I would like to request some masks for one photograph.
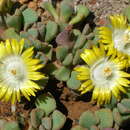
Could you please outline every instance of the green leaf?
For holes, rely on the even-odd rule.
[[[30,114],[31,118],[31,123],[34,128],[36,128],[41,124],[41,120],[44,115],[44,111],[41,109],[35,108],[37,109],[33,109]]]
[[[90,111],[85,111],[87,112],[82,113],[81,117],[80,115],[79,123],[82,127],[86,128],[90,128],[90,127],[99,123],[99,119],[98,118],[94,113]]]
[[[45,41],[48,42],[49,42],[55,38],[57,33],[58,33],[58,27],[57,23],[56,23],[52,21],[48,21],[47,25],[46,26],[46,30]]]
[[[69,79],[70,75],[70,69],[69,69],[66,67],[60,67],[59,69],[54,72],[54,74],[56,78],[57,79],[61,81],[67,81]]]
[[[111,110],[106,108],[107,109],[101,109],[95,112],[95,113],[99,119],[100,121],[99,127],[102,129],[103,128],[111,128],[113,125],[113,116]]]
[[[70,129],[73,130],[87,130],[87,129],[80,126],[81,125],[77,125],[72,128]]]
[[[129,23],[130,21],[130,4],[128,7],[123,10],[124,15],[127,16]]]
[[[62,46],[58,46],[56,49],[56,58],[61,61],[63,61],[66,56],[68,53],[68,48]]]
[[[29,8],[26,9],[22,12],[24,20],[24,24],[26,25],[35,23],[38,19],[38,15],[37,14],[33,9]]]
[[[52,121],[53,125],[52,130],[59,130],[64,126],[66,119],[65,115],[63,115],[60,111],[56,110],[55,110],[52,115]]]
[[[60,17],[63,22],[68,22],[68,21],[72,15],[74,11],[71,5],[65,1],[63,1],[61,2],[60,11]]]
[[[8,29],[4,31],[1,35],[1,38],[4,40],[9,39],[13,39],[11,38],[18,40],[20,40],[21,39],[19,35],[16,33],[14,28],[8,28]]]
[[[67,82],[67,86],[72,89],[76,90],[80,87],[81,83],[78,79],[77,81],[76,75],[77,77],[77,72],[73,71],[71,73],[71,77],[70,78]]]
[[[121,125],[122,122],[122,118],[117,108],[114,108],[113,111],[113,117],[115,122],[119,125]]]
[[[52,119],[49,117],[44,117],[42,120],[42,124],[47,130],[51,130],[52,126]]]
[[[41,95],[37,98],[35,103],[36,107],[41,109],[44,110],[46,117],[48,115],[56,109],[56,102],[54,98],[50,95],[46,94],[42,94],[44,95]]]
[[[54,17],[55,21],[59,22],[58,21],[59,17],[57,11],[56,13],[56,9],[53,7],[52,3],[48,2],[42,2],[40,6],[45,9]]]
[[[4,127],[4,130],[21,130],[17,122],[13,121],[11,122],[7,122]]]
[[[69,53],[65,58],[63,62],[61,63],[65,66],[68,66],[72,64],[73,58],[73,57],[72,53]]]

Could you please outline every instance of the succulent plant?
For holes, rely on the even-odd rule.
[[[86,128],[84,128],[79,125],[77,125],[72,128],[70,129],[73,130],[89,130]]]
[[[36,12],[32,9],[30,8],[28,8],[23,11],[22,12],[24,23],[24,28],[26,29],[29,25],[34,23],[38,20],[38,16]]]
[[[98,110],[97,110],[94,112],[89,110],[85,112],[82,113],[79,119],[79,125],[72,128],[72,130],[84,130],[86,128],[91,130],[95,129],[94,130],[104,129],[103,130],[106,128],[114,128],[116,130],[120,129],[121,127],[122,129],[123,124],[129,120],[130,118],[130,99],[126,98],[125,99],[121,99],[123,100],[119,103],[116,104],[118,105],[111,109],[109,108],[102,108]]]
[[[69,23],[70,18],[72,17],[72,13],[74,13],[72,5],[71,6],[69,2],[63,1],[60,6],[61,12],[60,16],[57,16],[57,13],[52,4],[53,3],[46,2],[41,4],[41,7],[43,7],[47,9],[47,10],[51,12],[55,19],[58,19],[58,24],[55,20],[53,21],[51,20],[46,24],[43,23],[38,21],[38,16],[37,12],[30,8],[26,8],[28,7],[25,5],[21,6],[20,8],[15,10],[15,14],[11,15],[8,15],[8,17],[5,17],[5,22],[8,28],[14,28],[17,33],[20,34],[20,37],[27,37],[25,38],[32,37],[28,39],[30,40],[32,38],[31,42],[35,40],[34,39],[38,39],[44,42],[46,42],[48,43],[52,41],[61,30],[63,30],[65,26],[67,26]],[[78,11],[76,16],[70,21],[73,25],[74,23],[75,22],[72,21],[76,21],[75,24],[76,23],[89,15],[89,11],[87,8],[87,7],[80,5],[79,7],[79,11]],[[81,19],[78,18],[79,19],[77,22],[77,16],[78,17],[81,17]],[[74,20],[72,20],[76,18],[76,20]],[[59,23],[59,20],[60,21],[62,22]],[[14,34],[13,32],[12,37]],[[81,11],[82,10],[84,11]],[[21,31],[22,30],[24,31]]]
[[[9,122],[5,120],[1,119],[0,122],[0,129],[5,130],[21,130],[26,127],[27,127],[26,125],[28,124],[28,130],[60,130],[64,125],[66,121],[66,116],[63,114],[58,110],[56,110],[56,103],[54,98],[49,94],[45,94],[40,96],[36,99],[36,108],[32,109],[32,112],[31,110],[29,118],[26,122],[26,118],[28,117],[25,117],[19,114],[20,115],[16,115],[16,117],[17,121],[11,121]]]
[[[37,98],[35,103],[37,108],[42,109],[45,113],[46,117],[47,116],[51,113],[56,109],[56,102],[54,98],[49,94],[50,95],[47,94],[43,94],[45,95],[41,95]]]
[[[28,130],[60,130],[64,125],[66,121],[66,119],[65,115],[63,115],[60,111],[56,110],[53,111],[52,114],[51,114],[47,116],[44,115],[44,111],[41,109],[35,108],[37,109],[33,109],[30,114],[30,119],[28,121]],[[9,122],[1,119],[0,122],[0,129],[3,130],[22,130],[22,128],[24,128],[26,124],[25,123],[25,117],[24,120],[24,124],[20,125],[22,123],[19,121],[20,122],[16,121],[11,121]]]
[[[56,110],[53,111],[52,114],[47,115],[49,116],[42,115],[40,114],[42,110],[44,112],[42,109],[37,109],[39,108],[35,109],[33,109],[35,110],[31,112],[31,116],[30,119],[31,117],[30,125],[31,127],[37,129],[44,128],[46,130],[59,130],[63,127],[66,120],[66,118],[60,111]],[[36,113],[37,112],[39,112],[39,114]]]
[[[89,15],[89,11],[87,7],[82,5],[78,5],[77,7],[77,11],[75,13],[74,11],[74,7],[72,1],[68,1],[64,0],[65,1],[62,1],[59,7],[55,8],[54,7],[52,4],[53,3],[47,2],[45,2],[41,3],[41,7],[47,10],[54,18],[55,22],[60,23],[58,24],[65,23],[71,24],[73,25],[81,21]],[[57,10],[60,10],[59,12],[61,13],[59,15],[57,11]],[[73,16],[72,18],[72,14],[75,14],[74,18]]]
[[[46,23],[40,19],[38,13],[32,9],[27,7],[27,5],[19,5],[22,7],[16,9],[13,13],[7,14],[7,16],[4,16],[5,20],[6,26],[3,26],[0,18],[0,29],[2,25],[3,27],[1,30],[0,40],[12,39],[13,38],[19,41],[21,38],[25,39],[24,49],[31,47],[30,46],[34,47],[35,58],[41,59],[41,64],[46,65],[45,69],[45,73],[60,81],[66,82],[67,86],[71,89],[75,91],[80,87],[81,83],[76,77],[78,72],[73,71],[73,68],[81,64],[80,55],[82,51],[86,48],[91,48],[91,44],[97,44],[95,34],[95,30],[91,29],[88,23],[83,27],[79,28],[78,23],[81,23],[90,14],[89,10],[86,6],[82,5],[77,5],[76,11],[73,4],[73,0],[64,0],[55,6],[50,2],[41,2],[41,8],[47,11],[51,14],[53,18],[48,20],[48,22]],[[94,112],[89,110],[82,113],[79,119],[79,124],[70,129],[73,130],[102,130],[109,129],[113,128],[118,130],[122,125],[124,121],[130,120],[130,91],[127,94],[127,99],[122,99],[121,102],[117,102],[115,98],[112,96],[111,104],[105,105],[100,109]],[[66,116],[57,109],[56,102],[53,96],[49,93],[45,93],[37,97],[35,104],[36,108],[31,111],[28,120],[28,130],[58,130],[62,129],[66,121]],[[0,129],[5,130],[20,130],[25,127],[25,118],[20,115],[17,121],[12,121],[0,120]],[[0,13],[6,14],[12,7],[12,2],[9,0],[1,0],[0,9]],[[129,12],[130,10],[130,6],[124,10],[124,14],[128,17],[128,21],[130,22],[130,16]],[[46,84],[48,79],[38,81],[38,83],[43,89]]]
[[[14,28],[9,28],[5,30],[3,30],[3,32],[0,37],[0,39],[4,40],[9,39],[16,38],[14,39],[20,40],[20,35],[19,37],[18,32],[17,34]]]
[[[30,121],[33,127],[35,128],[42,127],[42,126],[47,130],[59,130],[64,126],[66,119],[65,115],[63,115],[60,111],[56,110],[56,102],[54,98],[49,94],[43,94],[45,95],[41,95],[37,98],[35,103],[37,108],[31,111],[33,112],[29,113],[31,114],[31,121]]]
[[[117,107],[112,109],[112,110],[108,108],[102,108],[94,112],[89,110],[82,113],[79,119],[79,125],[77,125],[71,128],[71,130],[92,130],[96,130],[103,129],[103,130],[107,129],[111,129],[118,130],[121,126],[122,128],[122,123],[123,123],[129,119],[130,119],[130,107],[129,102],[130,104],[130,99],[123,99],[119,104],[118,102]],[[54,101],[51,103],[52,102],[47,99],[51,97],[49,96],[51,95],[45,95],[42,97],[41,95],[39,99],[36,100],[40,100],[41,100],[38,105],[37,108],[33,109],[30,114],[29,125],[29,130],[37,130],[35,129],[43,130],[41,129],[50,130],[59,130],[64,126],[66,119],[65,115],[63,115],[60,111],[56,110],[56,107],[51,108],[52,106],[51,104],[55,104]],[[17,122],[11,121],[13,122],[8,122],[4,120],[0,120],[0,128],[3,128],[3,130],[8,130],[8,128],[16,130],[21,130],[21,128],[19,124],[26,125],[22,122],[21,124],[21,120],[15,121]],[[45,112],[49,111],[43,107],[46,107],[45,103],[46,104],[51,105],[46,108],[50,109],[50,112],[48,113]],[[128,111],[123,111],[126,110]],[[44,97],[46,96],[46,98]],[[54,99],[50,99],[52,100]],[[36,102],[37,105],[37,101]],[[122,107],[123,105],[123,109]]]
[[[19,32],[21,30],[22,24],[22,11],[17,9],[15,12],[16,13],[11,16],[10,14],[7,18],[6,21],[7,27],[12,27],[17,31]]]
[[[46,26],[46,31],[45,40],[46,42],[50,42],[56,35],[58,31],[58,26],[55,22],[51,21],[49,21]]]
[[[28,30],[28,32],[22,31],[21,30],[20,35],[16,32],[14,28],[9,28],[5,30],[4,30],[1,36],[0,35],[0,39],[3,39],[1,40],[16,38],[14,39],[21,40],[19,39],[24,38],[25,40],[25,46],[23,47],[27,48],[33,46],[34,46],[34,48],[37,52],[37,53],[40,57],[41,60],[44,64],[48,62],[47,61],[52,59],[52,56],[53,48],[51,44],[48,44],[39,40],[37,40],[36,36],[37,38],[39,34],[38,30],[34,29],[33,28]]]
[[[8,129],[13,130],[21,130],[19,125],[17,121],[13,121],[7,122],[6,120],[2,119],[0,121],[0,129],[3,130],[10,130]]]
[[[61,28],[64,29],[64,27],[68,25],[69,23],[74,24],[82,20],[83,19],[88,16],[89,12],[89,11],[86,6],[80,5],[78,8],[76,16],[72,19],[72,13],[74,13],[74,8],[72,2],[64,1],[60,4],[61,15],[57,15],[57,10],[53,7],[52,3],[46,2],[41,3],[41,7],[42,7],[49,11],[54,16],[55,20],[53,21],[48,21],[47,25],[43,23],[38,21],[38,14],[33,9],[29,8],[25,5],[22,6],[14,12],[16,13],[12,15],[8,15],[8,16],[5,20],[6,24],[8,28],[4,30],[3,31],[2,35],[0,36],[2,40],[4,40],[8,38],[15,38],[18,40],[22,38],[24,38],[26,43],[24,48],[27,48],[31,46],[34,46],[36,51],[39,51],[42,56],[41,55],[42,62],[44,59],[46,64],[49,59],[51,61],[54,53],[53,50],[53,44],[49,44],[56,36],[60,31],[61,33]],[[80,50],[76,50],[80,48],[80,44],[78,48],[78,46],[75,47],[76,54],[72,54],[68,48],[69,47],[65,48],[59,45],[56,49],[56,56],[57,58],[62,60],[63,58],[63,65],[64,65],[63,69],[59,70],[59,74],[63,72],[66,67],[66,66],[74,65],[78,63],[79,62],[79,58]],[[70,75],[71,74],[68,74],[65,80],[65,81],[69,79]],[[80,37],[76,44],[82,40]],[[68,73],[70,71],[67,66],[67,71]],[[69,50],[69,54],[65,56],[65,55]],[[55,21],[57,18],[58,19],[58,23]],[[74,19],[76,19],[76,22],[73,21],[75,21]],[[57,75],[56,77],[58,77],[58,73]]]
[[[82,127],[86,128],[90,128],[91,126],[96,125],[99,123],[99,119],[97,115],[96,116],[93,112],[89,111],[85,111],[87,112],[82,113],[81,117],[80,115],[79,123]]]
[[[90,28],[88,24],[86,24],[82,32],[76,29],[71,29],[71,26],[69,26],[62,32],[56,37],[56,41],[58,46],[57,46],[55,50],[56,54],[56,56],[57,64],[59,65],[55,71],[54,70],[53,74],[56,78],[57,79],[61,81],[65,81],[70,89],[76,90],[78,89],[80,85],[80,80],[79,82],[76,78],[77,73],[73,71],[73,67],[83,62],[80,59],[80,53],[86,48],[91,46],[91,43],[94,44],[94,41],[92,41],[94,37],[94,34],[92,33]],[[73,40],[72,38],[73,36]]]
[[[61,63],[61,67],[57,68],[57,67],[53,70],[55,70],[53,74],[58,80],[62,81],[66,81],[68,86],[73,89],[77,89],[79,87],[80,83],[80,82],[76,80],[76,74],[74,71],[72,74],[72,67],[70,66],[74,66],[80,63],[80,59],[79,56],[82,50],[87,46],[88,40],[93,38],[93,34],[91,35],[89,34],[90,30],[90,28],[88,24],[84,27],[84,29],[82,33],[78,30],[76,29],[72,29],[72,33],[70,33],[71,27],[71,25],[67,26],[60,34],[58,34],[61,30],[60,29],[60,24],[55,22],[56,21],[50,21],[46,24],[41,23],[43,22],[38,22],[38,17],[35,11],[25,6],[21,6],[19,10],[16,10],[15,14],[11,16],[7,17],[6,21],[8,28],[9,29],[4,30],[2,36],[1,34],[1,39],[4,40],[8,38],[15,38],[18,40],[22,38],[26,39],[25,40],[25,48],[27,48],[31,46],[34,46],[35,51],[36,50],[37,54],[43,63],[47,64],[50,60],[52,65],[54,60],[56,57],[56,60],[60,62]],[[66,3],[68,1],[64,1],[61,4],[61,14],[63,15],[58,16],[59,20],[62,19],[62,24],[67,21],[68,23],[67,18],[69,21],[71,14],[70,17],[66,11],[73,10],[70,4],[71,3]],[[87,9],[88,8],[79,6],[82,8],[82,12],[80,8],[78,14],[74,18],[74,19],[78,17],[82,14],[83,14],[83,10],[86,18],[88,14],[89,14]],[[53,48],[54,44],[49,44],[55,37],[56,39],[57,45],[56,50],[55,52]],[[44,2],[46,8],[52,9],[52,3]],[[71,41],[71,40],[72,37],[73,37],[77,40]],[[22,27],[25,30],[21,31]],[[62,39],[65,41],[60,41],[60,39]],[[49,69],[47,70],[51,70],[49,65]],[[64,2],[65,2],[65,9],[64,6]],[[70,36],[72,35],[70,34],[74,35],[75,36]],[[62,14],[66,13],[66,15]],[[56,55],[54,59],[53,57]],[[58,35],[56,38],[57,33]],[[82,13],[79,12],[81,11]],[[27,17],[30,16],[29,18]],[[65,18],[62,17],[64,16]],[[80,16],[83,17],[85,16]]]
[[[129,23],[130,21],[130,13],[129,15],[130,10],[130,6],[129,6],[123,10],[123,14],[126,16],[127,16]]]

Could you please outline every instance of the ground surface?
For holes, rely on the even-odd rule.
[[[130,0],[74,0],[75,2],[75,4],[77,4],[81,3],[87,6],[91,11],[92,12],[94,13],[95,17],[95,19],[94,20],[97,25],[102,24],[104,24],[105,20],[105,18],[111,14],[120,13],[122,12],[124,8],[128,6],[130,4]],[[45,14],[42,14],[42,10],[39,7],[39,3],[42,1],[52,1],[50,0],[17,0],[20,1],[23,5],[23,3],[28,5],[28,7],[32,8],[38,11],[39,13],[39,15],[41,15],[45,16]],[[63,1],[61,0],[51,0],[54,1]]]
[[[80,97],[77,95],[75,95],[75,93],[71,91],[65,86],[61,83],[56,85],[57,84],[51,83],[49,83],[49,84],[48,86],[52,86],[51,84],[53,84],[53,85],[53,88],[48,88],[48,91],[50,91],[56,100],[57,104],[57,109],[58,109],[67,116],[67,124],[64,129],[68,130],[73,126],[77,124],[78,124],[78,120],[81,114],[85,111],[90,110],[94,111],[98,109],[98,106],[94,105],[94,103],[90,102],[90,98],[89,98],[91,94],[87,94],[82,97]],[[3,118],[9,121],[14,120],[16,120],[16,116],[11,113],[11,104],[7,103],[4,103],[0,102],[0,118]],[[29,118],[30,111],[32,110],[34,104],[32,103],[30,103],[25,100],[24,103],[25,104],[16,104],[16,115],[20,114],[20,112],[27,121]],[[27,128],[23,129],[26,130],[26,129]],[[78,96],[78,98],[76,97]]]
[[[95,16],[95,20],[96,24],[103,24],[106,17],[112,14],[113,14],[121,13],[122,12],[124,8],[128,6],[130,1],[128,0],[79,0],[80,2],[78,3],[84,3],[88,8],[89,6],[89,9],[93,12]]]

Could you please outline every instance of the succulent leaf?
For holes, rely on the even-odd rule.
[[[41,95],[37,98],[35,103],[37,108],[38,108],[42,109],[45,113],[46,117],[48,115],[56,109],[56,102],[54,98],[50,95],[46,94],[42,94],[44,95]]]

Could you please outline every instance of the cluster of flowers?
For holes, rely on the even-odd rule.
[[[117,100],[121,100],[121,94],[123,93],[127,93],[127,89],[129,87],[130,82],[128,79],[130,76],[130,74],[125,71],[127,71],[129,66],[130,66],[130,27],[127,22],[127,18],[125,16],[121,15],[114,15],[109,17],[109,23],[106,27],[104,26],[97,29],[98,30],[99,46],[95,46],[95,45],[90,49],[85,49],[83,53],[80,54],[81,58],[85,61],[86,65],[81,65],[76,67],[74,70],[78,72],[77,79],[81,80],[82,84],[79,89],[80,92],[81,90],[81,94],[83,94],[89,91],[93,90],[92,96],[92,100],[97,102],[99,105],[111,103],[110,102],[113,94],[115,96]]]
[[[78,72],[77,79],[82,81],[79,91],[83,94],[89,91],[93,90],[92,96],[92,100],[96,101],[99,105],[110,103],[113,94],[119,101],[121,98],[121,93],[127,93],[127,88],[129,88],[130,81],[129,80],[130,74],[126,72],[130,64],[130,26],[128,25],[126,17],[122,15],[115,15],[110,17],[110,24],[106,27],[98,27],[99,46],[93,45],[92,49],[85,49],[83,53],[80,54],[81,58],[85,61],[86,65],[81,65],[74,68],[74,70]],[[27,49],[27,50],[23,51],[24,41],[25,40],[17,41],[13,39],[11,40],[6,40],[5,43],[3,42],[0,43],[0,88],[1,92],[0,93],[0,99],[7,102],[7,101],[11,100],[12,104],[16,103],[17,99],[19,102],[22,94],[29,100],[31,95],[35,96],[35,92],[41,88],[35,81],[45,78],[47,76],[37,71],[43,67],[39,59],[34,59],[33,56],[34,50],[33,52],[33,47]]]

